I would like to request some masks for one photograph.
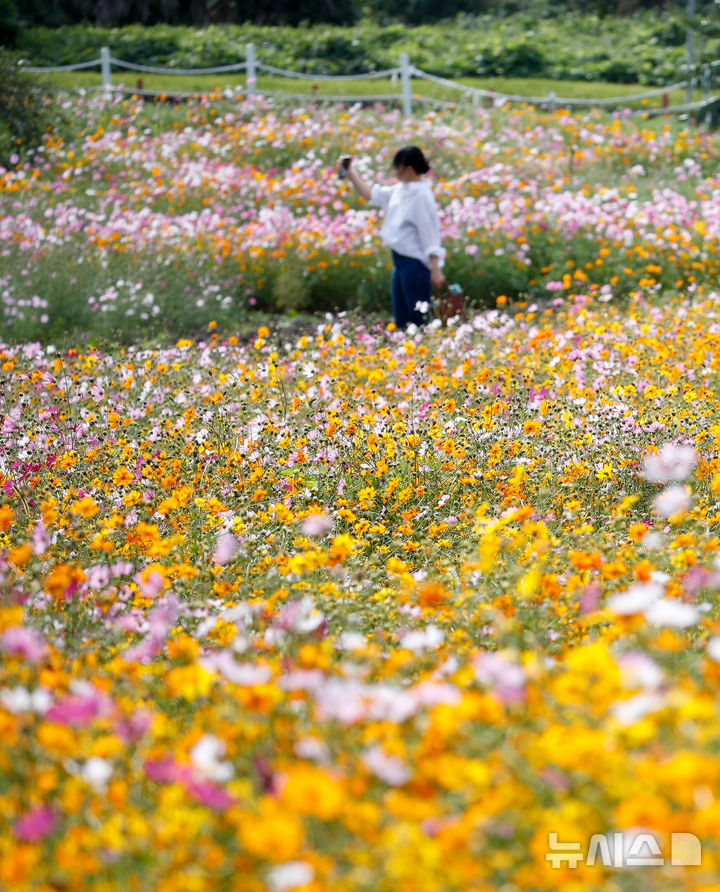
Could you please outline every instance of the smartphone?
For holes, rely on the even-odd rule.
[[[351,156],[344,156],[341,160],[341,164],[338,173],[339,179],[346,179],[351,160]]]

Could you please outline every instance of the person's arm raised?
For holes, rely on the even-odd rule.
[[[347,179],[361,196],[368,200],[371,198],[371,186],[362,179],[354,170],[351,163],[347,172]]]

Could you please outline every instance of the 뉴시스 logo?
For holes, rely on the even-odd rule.
[[[702,850],[700,841],[695,835],[688,833],[672,833],[670,837],[669,857],[664,853],[656,835],[648,830],[638,830],[592,835],[584,852],[580,841],[560,842],[557,833],[549,833],[546,860],[550,862],[552,868],[576,868],[583,860],[586,866],[600,865],[619,869],[652,866],[701,866]]]

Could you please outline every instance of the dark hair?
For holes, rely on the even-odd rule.
[[[430,166],[421,149],[415,146],[407,146],[398,150],[393,158],[392,165],[393,168],[404,167],[410,167],[414,169],[417,174],[421,175],[429,172]]]

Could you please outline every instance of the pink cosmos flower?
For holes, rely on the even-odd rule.
[[[681,579],[681,583],[684,595],[690,598],[695,597],[704,587],[711,585],[715,580],[715,574],[711,573],[708,569],[699,565],[693,565]]]
[[[178,783],[189,776],[189,769],[185,766],[180,765],[172,756],[164,756],[158,759],[146,760],[144,767],[145,773],[148,778],[158,783]]]
[[[32,543],[33,553],[38,556],[43,554],[47,549],[50,542],[49,537],[44,523],[41,519],[35,526],[33,530]]]
[[[202,805],[217,811],[222,811],[233,805],[235,801],[232,796],[214,783],[197,776],[190,765],[179,764],[172,756],[166,756],[159,759],[146,761],[144,766],[147,777],[157,783],[177,783],[183,786],[190,796]]]
[[[596,610],[602,590],[601,584],[594,582],[587,585],[583,591],[579,603],[581,613],[586,614],[592,613]]]
[[[202,805],[215,811],[223,811],[231,807],[235,802],[234,798],[227,792],[210,781],[198,780],[193,780],[186,784],[186,789],[189,795],[196,801]]]
[[[225,565],[233,558],[237,550],[238,545],[237,540],[231,533],[222,533],[218,538],[213,556],[213,560],[216,564]]]
[[[41,661],[46,653],[47,647],[44,637],[36,630],[23,626],[11,626],[5,630],[0,638],[0,649],[9,655],[19,657],[30,663],[37,663]]]
[[[64,725],[81,726],[87,725],[95,719],[108,714],[112,705],[110,700],[106,694],[89,684],[86,689],[78,693],[70,694],[58,700],[46,713],[46,719]]]
[[[163,590],[165,581],[162,575],[156,570],[152,570],[145,574],[141,573],[136,574],[134,579],[141,593],[146,597],[153,598]]]
[[[131,646],[124,651],[122,655],[123,660],[129,663],[136,662],[145,664],[151,661],[161,650],[165,640],[164,636],[149,635],[137,644]]]
[[[198,663],[206,670],[210,672],[219,672],[230,682],[239,686],[253,686],[265,684],[272,679],[272,670],[266,665],[262,665],[249,662],[244,663],[238,662],[230,650],[223,650],[201,658]]]
[[[503,703],[513,703],[522,701],[525,696],[525,673],[521,666],[502,655],[490,652],[481,652],[473,659],[476,679],[481,684],[490,686]]]
[[[334,523],[332,519],[324,513],[314,513],[305,517],[301,525],[301,530],[304,535],[311,537],[319,537],[328,533],[333,529]]]
[[[169,633],[176,621],[180,613],[181,603],[175,594],[168,594],[165,598],[156,605],[151,612],[148,619],[151,635],[156,637],[163,638]]]
[[[323,633],[326,623],[324,614],[316,608],[311,597],[307,596],[299,600],[292,600],[284,606],[274,624],[278,628],[285,631],[306,634],[313,632]]]
[[[133,743],[138,741],[149,729],[152,723],[152,715],[149,711],[142,709],[138,709],[129,715],[118,719],[115,724],[115,732],[120,739],[127,743]]]
[[[34,843],[41,841],[53,832],[59,821],[57,813],[50,807],[46,805],[38,805],[25,812],[14,825],[14,835],[19,840]]]
[[[441,704],[454,706],[459,704],[462,698],[460,690],[453,684],[446,682],[436,682],[429,680],[421,682],[411,690],[420,705],[427,707],[433,707]]]
[[[362,761],[368,769],[380,779],[392,786],[400,786],[406,783],[411,778],[411,773],[407,766],[398,757],[388,754],[381,746],[377,745],[366,750],[362,757]]]

